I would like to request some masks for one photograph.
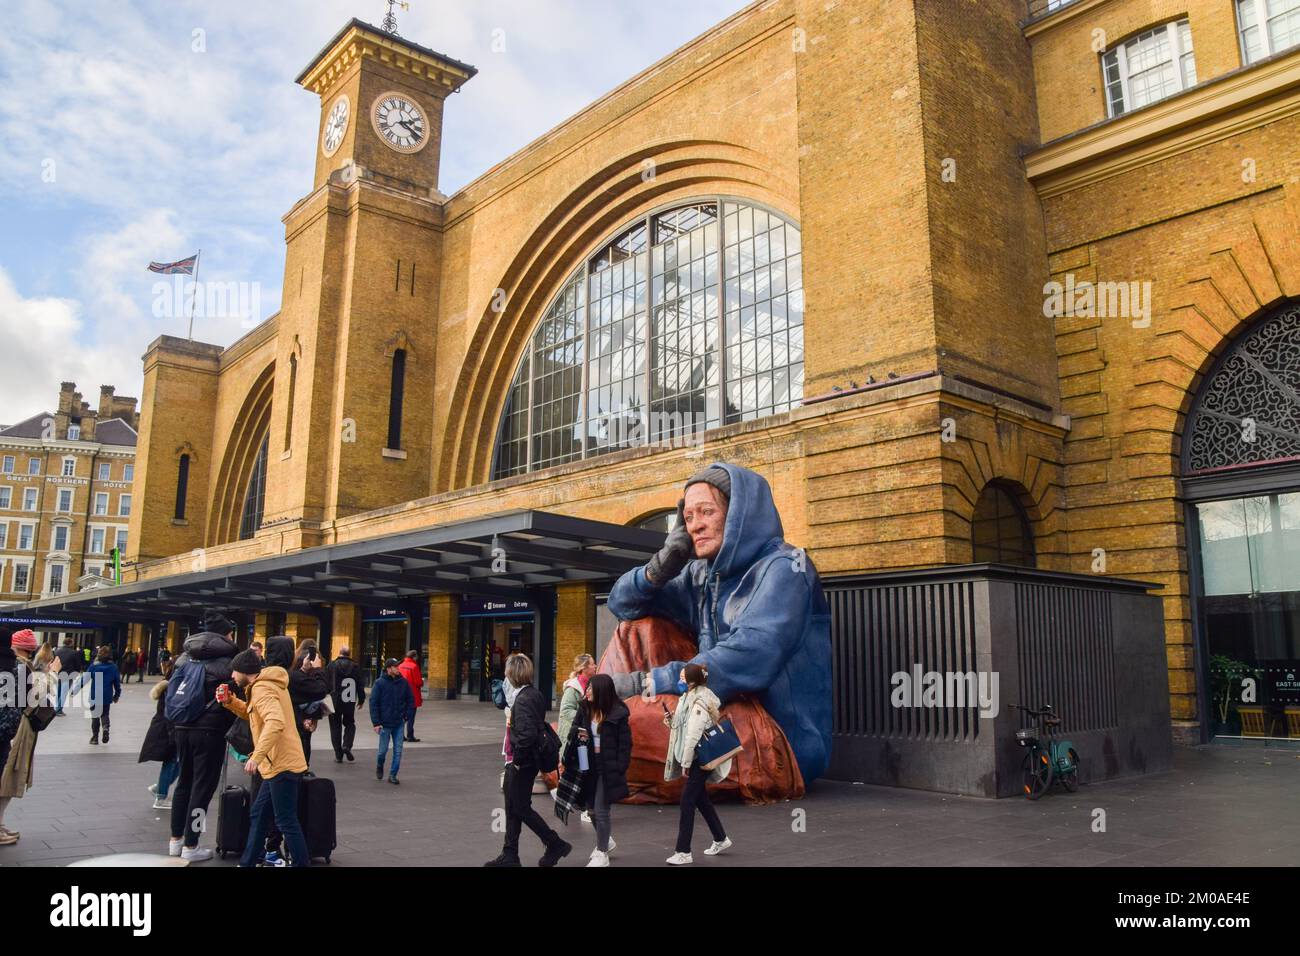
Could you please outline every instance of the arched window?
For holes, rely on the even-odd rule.
[[[1033,539],[1024,510],[1008,488],[995,482],[987,484],[978,500],[972,520],[972,538],[973,560],[978,563],[997,563],[1031,567],[1035,566]]]
[[[392,360],[390,384],[390,401],[387,448],[395,451],[401,449],[401,435],[404,392],[404,376],[406,360],[406,350],[400,348],[395,350]]]
[[[1217,364],[1202,385],[1185,434],[1185,474],[1300,458],[1300,305],[1291,305],[1243,336]]]
[[[268,434],[262,442],[255,460],[246,491],[242,512],[239,533],[239,540],[252,538],[261,525],[263,517],[269,438]]]
[[[697,441],[708,428],[778,413],[800,404],[803,391],[803,299],[800,230],[779,215],[752,204],[718,197],[652,213],[625,228],[588,258],[559,291],[534,331],[511,386],[498,432],[492,476],[500,478],[636,445]]]
[[[183,454],[179,457],[174,517],[179,520],[185,518],[190,458],[189,454]]]
[[[635,527],[646,530],[659,531],[666,534],[674,528],[677,522],[677,512],[675,508],[664,510],[647,516],[636,523]]]

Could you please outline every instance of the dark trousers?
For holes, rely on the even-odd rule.
[[[171,837],[176,838],[184,837],[184,846],[192,848],[197,846],[205,825],[208,808],[219,782],[221,771],[226,755],[226,743],[222,732],[179,728],[175,733],[179,776],[173,796],[171,816]]]
[[[413,739],[415,735],[414,731],[417,709],[412,708],[407,718],[405,736],[407,740]]]
[[[250,833],[239,864],[246,867],[256,865],[263,853],[263,844],[273,816],[276,827],[282,835],[295,867],[310,866],[309,850],[298,817],[298,802],[301,773],[282,772],[261,782],[250,808]]]
[[[91,721],[92,733],[92,738],[99,738],[102,725],[103,736],[107,739],[110,729],[110,713],[111,703],[106,701],[101,708],[101,713],[99,717],[92,717]]]
[[[307,730],[303,727],[300,718],[297,728],[306,762],[310,767],[311,753],[311,744],[312,732]]]
[[[533,783],[538,773],[537,767],[526,767],[518,770],[512,765],[506,765],[504,789],[506,818],[506,832],[504,844],[504,853],[518,860],[521,829],[525,824],[539,838],[548,850],[561,839],[554,830],[549,827],[538,812],[533,809],[531,801]]]
[[[710,772],[697,768],[692,768],[682,793],[680,807],[679,827],[676,845],[676,851],[690,854],[695,818],[695,812],[697,808],[711,831],[714,841],[721,842],[726,838],[725,831],[707,793],[706,784]]]
[[[355,711],[356,703],[344,703],[337,706],[338,710],[329,716],[330,734],[333,747],[336,757],[342,758],[345,753],[351,751],[356,734]]]

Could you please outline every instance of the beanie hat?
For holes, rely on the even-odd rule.
[[[235,628],[234,624],[220,612],[213,610],[206,610],[203,617],[203,626],[205,631],[222,635],[227,635],[233,632]]]
[[[716,488],[729,502],[731,495],[731,477],[725,469],[718,465],[713,465],[698,472],[687,480],[685,487],[689,488],[690,485],[697,483],[706,483]]]
[[[38,645],[35,634],[31,629],[23,629],[13,633],[11,641],[12,648],[19,650],[24,650],[30,652],[36,652]]]
[[[231,670],[239,673],[251,675],[260,673],[263,666],[261,658],[251,650],[244,650],[235,655],[231,662]]]

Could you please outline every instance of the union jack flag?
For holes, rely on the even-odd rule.
[[[193,275],[197,259],[196,255],[170,263],[151,262],[148,267],[151,272],[170,275],[174,274]]]

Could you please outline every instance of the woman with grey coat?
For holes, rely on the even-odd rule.
[[[686,688],[673,714],[665,713],[664,720],[670,731],[664,778],[667,782],[684,776],[686,781],[680,803],[679,826],[675,853],[665,861],[671,865],[684,865],[693,863],[691,850],[696,808],[708,824],[714,843],[703,852],[711,856],[721,853],[732,845],[707,793],[706,784],[721,782],[729,773],[733,762],[730,758],[710,771],[693,768],[696,747],[705,731],[720,720],[720,700],[707,686],[707,671],[699,664],[689,663],[681,670],[680,679]]]

